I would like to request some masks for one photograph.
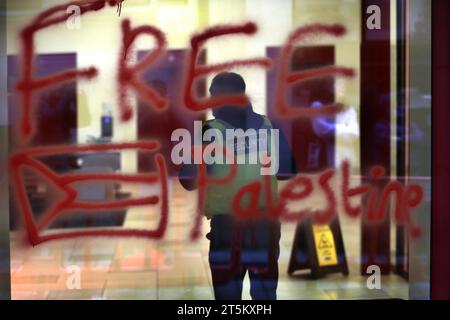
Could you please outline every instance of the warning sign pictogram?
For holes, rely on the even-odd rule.
[[[315,242],[316,249],[319,266],[324,266],[335,265],[338,263],[337,258],[336,250],[334,242],[333,233],[328,225],[313,225],[314,242]]]
[[[333,245],[330,243],[325,235],[326,234],[321,234],[319,244],[319,249],[328,249],[333,248]]]

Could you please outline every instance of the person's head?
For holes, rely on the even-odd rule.
[[[238,74],[233,72],[223,72],[216,75],[213,79],[211,85],[209,89],[211,96],[233,95],[240,94],[245,94],[246,86],[244,79]]]
[[[209,90],[212,97],[216,97],[230,95],[241,95],[245,94],[246,86],[244,79],[239,74],[232,72],[223,72],[216,75],[213,79]],[[213,108],[213,115],[217,118],[225,121],[237,127],[243,128],[245,126],[245,122],[247,107],[228,105]]]
[[[212,97],[216,97],[230,95],[236,95],[245,94],[246,85],[244,79],[239,74],[232,72],[223,72],[216,75],[213,79],[209,90]],[[241,106],[225,105],[213,109],[213,114],[216,118],[221,119],[230,123],[237,127],[243,127],[245,124],[246,111],[247,108]]]

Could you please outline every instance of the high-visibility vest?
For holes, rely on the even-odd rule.
[[[256,132],[260,129],[266,129],[267,135],[267,150],[258,150],[258,144],[251,146],[246,143],[245,148],[242,149],[243,146],[235,146],[234,160],[237,167],[237,174],[231,182],[221,185],[209,185],[206,190],[205,199],[204,215],[209,218],[213,215],[220,214],[235,214],[232,207],[234,197],[241,188],[256,181],[260,181],[262,185],[258,201],[258,210],[263,214],[266,204],[265,176],[261,174],[262,165],[260,162],[260,158],[258,153],[265,152],[270,156],[271,144],[271,133],[272,125],[270,121],[267,117],[263,116],[264,120],[262,125]],[[223,160],[224,164],[211,164],[207,171],[208,177],[215,178],[224,178],[230,174],[232,164],[226,163],[226,156],[224,155]],[[204,126],[218,130],[222,133],[224,140],[226,139],[226,129],[237,129],[226,122],[219,119],[214,119],[205,122]],[[272,200],[276,198],[278,188],[276,176],[271,174],[270,179],[270,187],[272,195]],[[250,195],[246,195],[241,199],[240,206],[244,210],[249,207]],[[237,156],[244,156],[245,152],[245,164],[237,163]],[[250,156],[256,157],[256,163],[249,163]],[[235,143],[233,138],[233,141],[226,141],[227,149],[231,143]],[[223,149],[223,141],[216,141]],[[255,138],[260,136],[258,134]]]

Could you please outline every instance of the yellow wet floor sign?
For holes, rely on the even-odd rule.
[[[334,265],[338,264],[335,244],[333,234],[329,226],[330,225],[313,225],[313,230],[315,246],[317,254],[319,266],[325,266]]]

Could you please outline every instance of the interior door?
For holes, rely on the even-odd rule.
[[[180,100],[181,96],[185,55],[185,50],[179,50],[169,50],[165,56],[143,76],[147,83],[155,89],[158,93],[169,101],[169,108],[161,112],[155,111],[155,109],[142,101],[138,99],[138,139],[157,139],[161,144],[160,151],[166,160],[169,176],[177,176],[177,168],[171,160],[170,155],[173,145],[170,138],[173,131],[178,128],[187,128],[193,136],[193,124],[194,120],[204,120],[204,113],[195,113],[187,111],[181,104]],[[144,153],[139,153],[138,160],[138,168],[139,172],[155,171],[156,169],[152,154]],[[197,81],[197,96],[205,96],[206,90],[206,85],[204,80]],[[201,64],[205,63],[205,53],[203,52],[199,57],[198,63]],[[138,54],[138,59],[141,59],[148,53],[141,50]]]
[[[40,146],[77,143],[77,105],[76,82],[72,81],[44,89],[36,93],[36,108],[32,115],[35,126],[35,133],[28,144],[24,146],[19,143],[18,135],[20,108],[20,97],[14,89],[15,85],[20,79],[20,72],[19,57],[11,55],[7,57],[8,73],[7,77],[8,99],[8,133],[9,141],[8,146],[10,154],[19,147]],[[76,68],[76,53],[63,53],[61,54],[38,54],[35,59],[35,77],[42,77]],[[42,179],[31,170],[24,170],[23,178],[25,182],[30,204],[34,213],[38,215],[43,212],[49,201],[48,192],[41,192]],[[73,165],[73,160],[68,156],[49,156],[41,160],[56,171],[65,171]],[[15,193],[10,191],[10,223],[11,229],[16,229],[19,220],[15,202],[12,197]]]
[[[319,119],[281,119],[276,116],[274,102],[276,86],[276,68],[268,72],[267,81],[267,108],[269,116],[276,121],[285,133],[293,151],[298,172],[317,172],[334,166],[335,140],[334,117]],[[334,78],[330,76],[294,85],[289,90],[286,97],[288,103],[292,105],[300,105],[307,108],[320,107],[334,102],[335,95],[334,90]],[[291,58],[291,71],[298,71],[332,65],[335,63],[335,57],[334,46],[311,46],[295,48]],[[280,47],[268,47],[267,56],[275,61],[280,51]]]

